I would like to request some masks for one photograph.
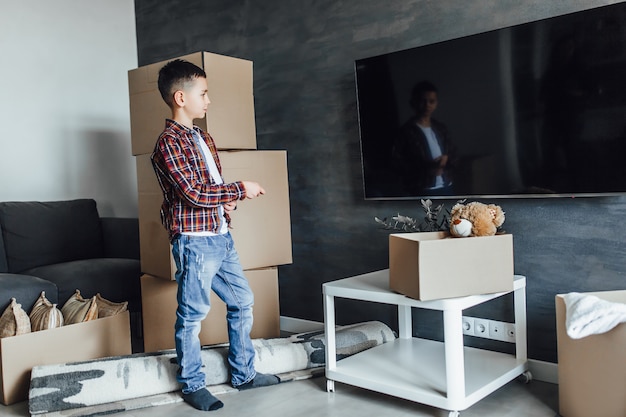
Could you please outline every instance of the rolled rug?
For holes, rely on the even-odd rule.
[[[34,367],[31,373],[31,384],[29,392],[29,412],[34,415],[111,403],[174,392],[181,388],[176,380],[177,364],[174,349],[160,352],[136,354],[79,362]],[[325,364],[324,332],[310,332],[294,335],[288,338],[264,339],[254,339],[253,344],[256,352],[255,367],[258,372],[276,374],[282,374],[321,366]],[[384,323],[374,321],[339,327],[336,332],[337,360],[394,339],[395,335]],[[227,344],[203,348],[201,353],[205,371],[207,386],[223,384],[229,381],[229,370],[227,360],[228,349]]]

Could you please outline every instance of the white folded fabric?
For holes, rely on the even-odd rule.
[[[573,292],[563,295],[566,308],[566,330],[568,335],[573,339],[579,339],[591,335],[604,333],[609,331],[619,324],[626,322],[626,304],[604,300],[594,295]]]

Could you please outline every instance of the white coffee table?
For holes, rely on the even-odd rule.
[[[462,310],[489,301],[509,293],[505,292],[427,301],[419,301],[389,290],[389,270],[382,270],[323,284],[326,343],[326,367],[327,389],[330,393],[336,389],[333,382],[337,381],[448,410],[450,417],[457,417],[459,413],[494,391],[522,374],[530,381],[530,375],[527,370],[527,357],[525,276],[514,276],[515,355],[463,346]],[[335,339],[335,297],[396,305],[398,306],[399,339],[389,342],[337,361]],[[444,341],[440,342],[412,337],[412,307],[443,311]]]

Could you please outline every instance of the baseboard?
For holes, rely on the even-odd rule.
[[[528,359],[528,367],[533,379],[534,380],[556,384],[558,384],[558,364],[531,359]],[[291,333],[301,333],[305,332],[323,330],[324,326],[323,322],[319,322],[284,316],[280,316],[280,330]]]

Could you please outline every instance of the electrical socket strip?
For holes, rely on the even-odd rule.
[[[515,328],[515,323],[510,323],[466,316],[462,317],[463,334],[478,337],[501,341],[514,343],[516,339]]]

